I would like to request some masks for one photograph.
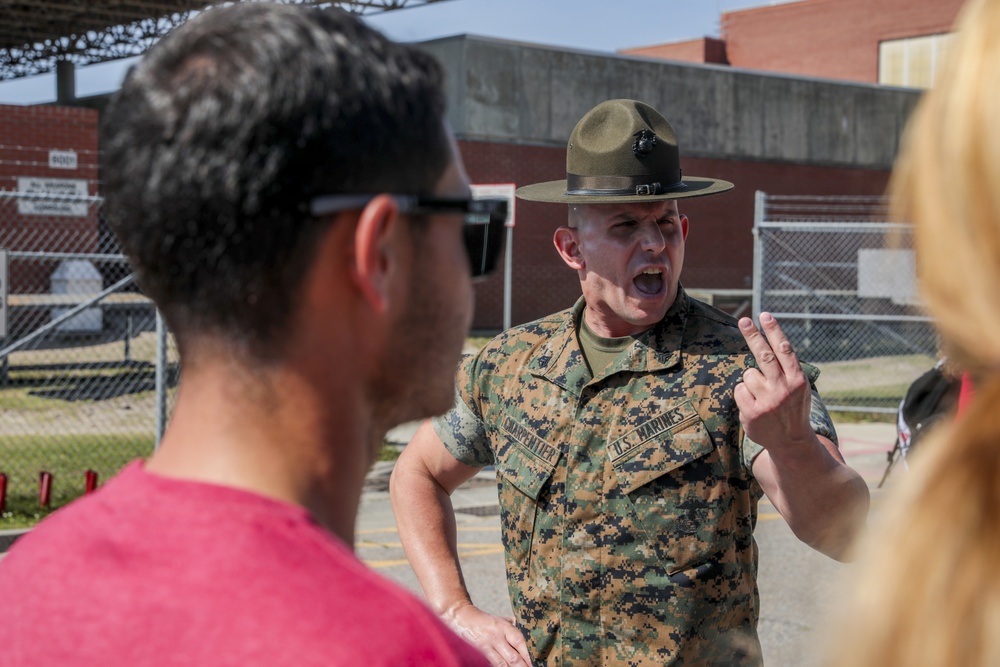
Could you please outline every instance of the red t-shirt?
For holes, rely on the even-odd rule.
[[[291,666],[488,665],[482,656],[445,627],[428,608],[409,593],[366,568],[345,545],[313,521],[303,508],[228,487],[170,479],[146,473],[137,461],[97,492],[52,515],[19,541],[0,563],[0,665],[63,667],[78,665]]]

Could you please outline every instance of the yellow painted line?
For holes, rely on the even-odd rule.
[[[377,542],[364,541],[356,543],[356,547],[362,548],[369,547],[398,548],[402,548],[402,544],[399,542]],[[459,549],[466,548],[472,548],[476,549],[481,548],[491,548],[498,545],[492,542],[484,543],[463,543],[458,544]]]
[[[402,565],[409,565],[408,560],[404,559],[390,560],[366,560],[362,559],[367,566],[374,569],[378,569],[392,567]]]
[[[473,551],[462,551],[461,546],[459,550],[459,555],[468,557],[501,553],[503,553],[503,545],[489,545]]]
[[[357,535],[367,534],[390,533],[398,532],[397,527],[388,527],[384,528],[376,528],[360,530],[356,530],[355,533]]]
[[[764,521],[778,519],[782,518],[779,513],[768,513],[766,514],[758,514],[758,521]]]
[[[472,526],[460,526],[456,529],[460,532],[500,532],[500,526],[484,526],[480,527]],[[385,528],[375,528],[359,530],[355,531],[355,535],[368,535],[386,533],[398,533],[397,527],[387,527]]]
[[[490,555],[502,553],[503,549],[502,545],[496,544],[487,544],[483,545],[469,544],[459,544],[459,556],[464,558],[486,555]],[[402,559],[383,559],[377,560],[361,559],[365,564],[374,569],[379,569],[404,565],[409,565],[408,560],[404,558]],[[475,548],[469,549],[472,547],[479,547]]]

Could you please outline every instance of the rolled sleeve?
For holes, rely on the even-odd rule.
[[[493,464],[495,459],[486,431],[485,425],[473,402],[474,390],[474,372],[476,365],[476,357],[470,355],[462,364],[456,380],[456,400],[453,408],[443,415],[432,419],[432,425],[435,432],[447,449],[459,462],[472,467],[483,467]]]
[[[812,365],[802,362],[801,366],[809,379],[811,388],[811,400],[809,420],[812,430],[818,435],[824,436],[830,440],[839,448],[839,441],[834,425],[827,409],[815,385],[815,381],[818,377],[820,371]],[[752,470],[752,463],[755,457],[763,451],[764,447],[744,435],[742,442],[742,454],[744,462],[748,469]]]

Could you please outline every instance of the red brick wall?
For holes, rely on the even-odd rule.
[[[809,166],[772,162],[708,159],[688,157],[683,159],[684,174],[722,178],[734,182],[737,188],[726,194],[682,201],[681,209],[692,220],[681,281],[689,288],[751,288],[753,255],[752,234],[755,190],[762,190],[771,194],[883,194],[889,176],[888,171]],[[580,293],[578,277],[558,257],[551,241],[554,230],[565,221],[566,211],[563,205],[516,201],[516,226],[513,233],[512,324],[524,323],[573,304]],[[565,149],[557,148],[461,140],[460,146],[471,180],[477,183],[512,182],[520,185],[565,178]],[[476,310],[473,329],[499,331],[503,322],[503,272],[499,271],[476,287]]]
[[[722,15],[722,36],[726,43],[729,62],[735,67],[877,83],[879,41],[948,32],[964,0],[829,0],[805,0],[727,13]]]
[[[36,177],[86,180],[90,196],[98,193],[97,151],[98,147],[98,112],[90,109],[53,106],[14,106],[0,105],[0,190],[17,192],[17,177]],[[97,208],[91,205],[87,217],[23,215],[19,213],[16,199],[0,198],[0,247],[15,250],[95,252],[97,247],[98,231]],[[12,292],[48,292],[50,287],[49,276],[56,265],[44,262],[32,262],[19,265],[17,272],[10,275]],[[77,170],[49,168],[49,149],[76,151],[77,155]]]
[[[725,42],[713,38],[706,37],[698,39],[637,48],[625,49],[618,52],[627,55],[632,55],[649,57],[661,59],[698,63],[728,64]]]
[[[0,190],[16,190],[16,176],[30,176],[60,178],[81,178],[90,181],[90,194],[97,194],[98,111],[91,109],[55,106],[20,106],[0,105],[0,186]],[[48,153],[49,149],[73,150],[78,153],[78,170],[52,169],[48,167]]]

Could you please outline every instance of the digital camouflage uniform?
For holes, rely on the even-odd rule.
[[[751,473],[750,462],[761,448],[743,437],[733,390],[753,359],[732,317],[689,298],[682,291],[662,321],[640,336],[605,373],[591,379],[574,330],[585,306],[582,298],[573,308],[505,332],[467,360],[459,374],[457,407],[435,421],[435,430],[456,459],[471,466],[496,465],[509,587],[514,612],[537,665],[759,665],[757,569],[757,551],[753,535],[761,489]],[[835,438],[826,410],[815,399],[812,420],[816,431]]]

